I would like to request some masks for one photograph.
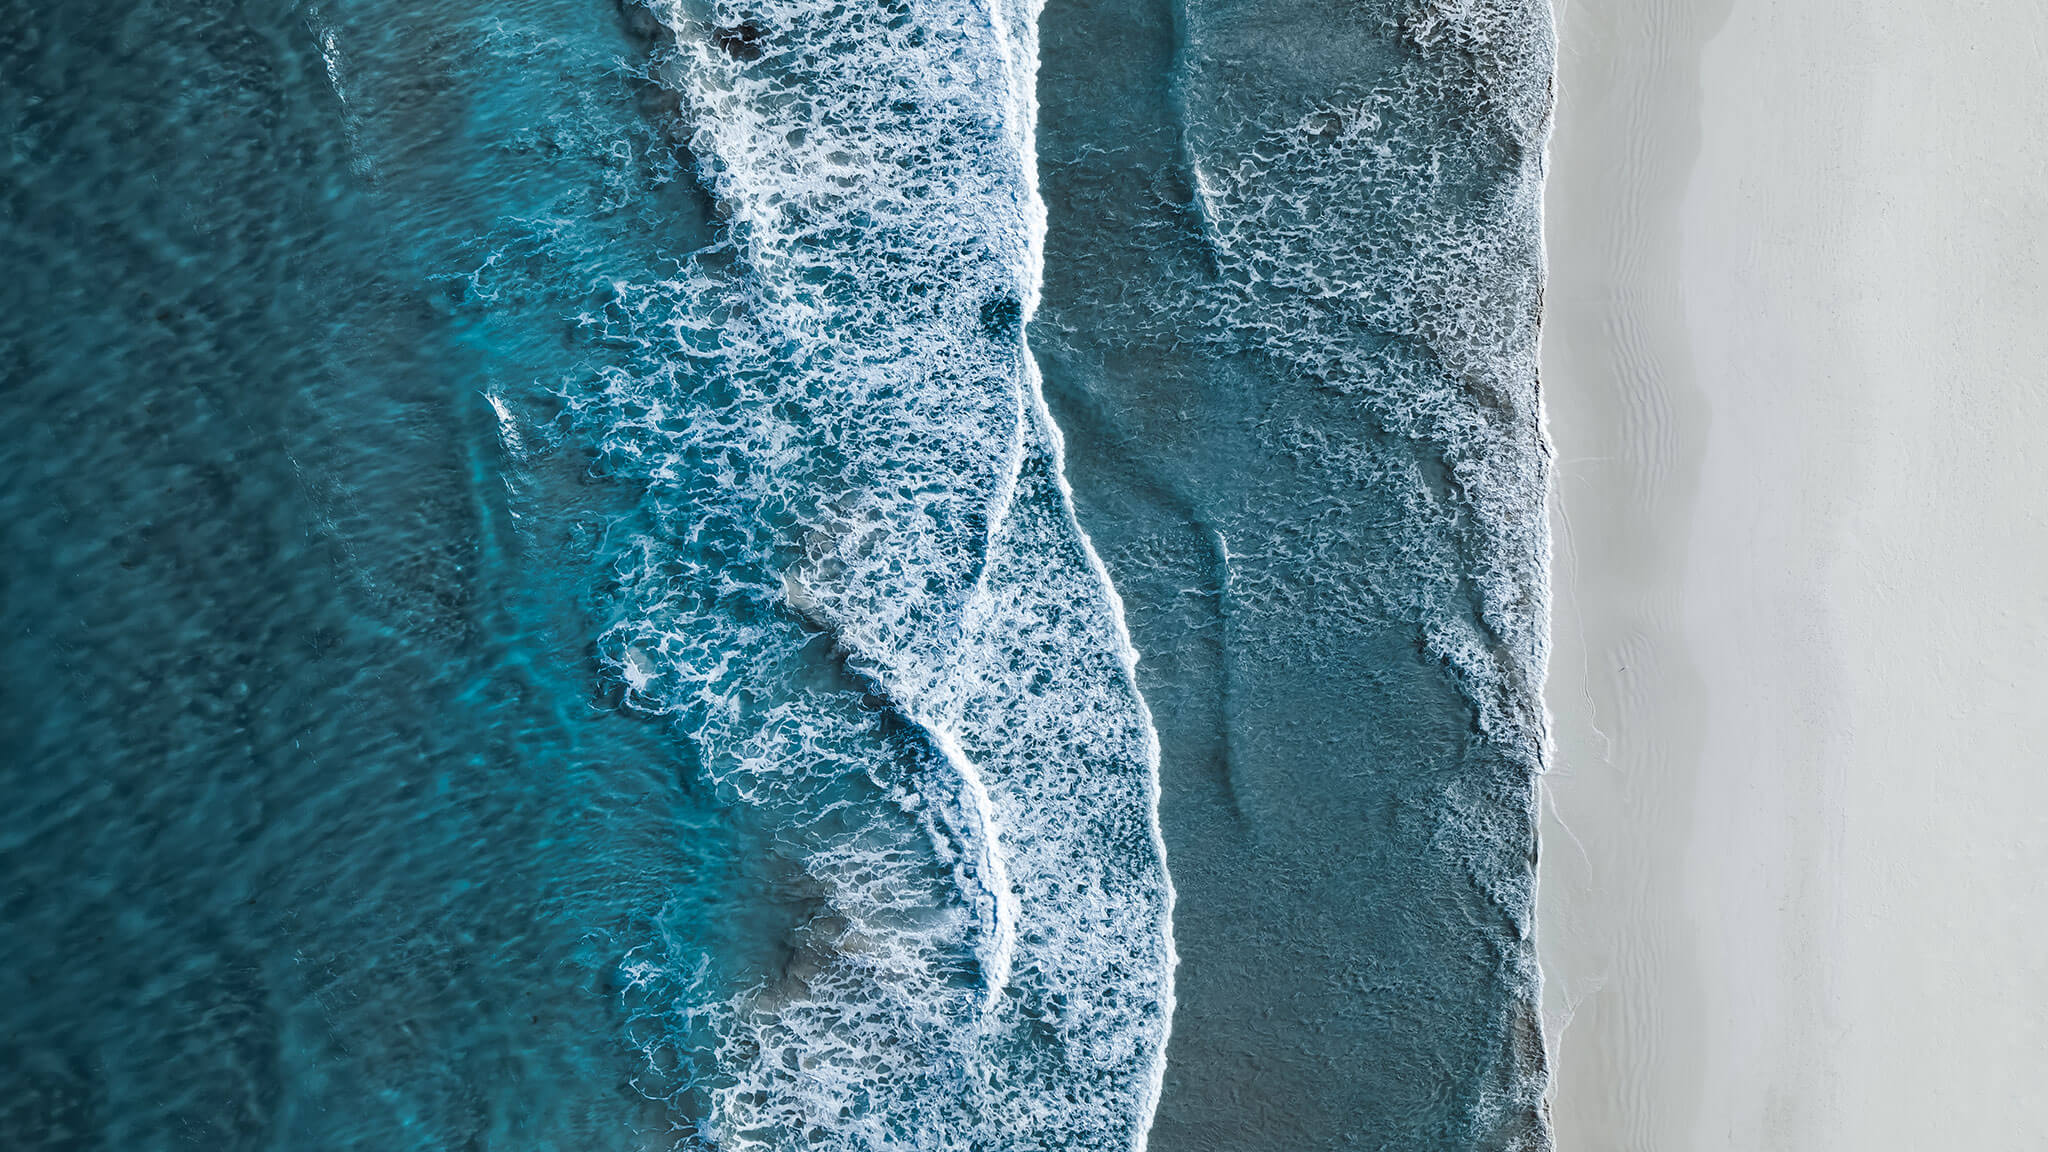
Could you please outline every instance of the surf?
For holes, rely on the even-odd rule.
[[[718,219],[717,237],[662,278],[592,277],[575,331],[609,359],[558,390],[571,422],[594,440],[600,476],[639,488],[641,506],[606,563],[601,663],[623,706],[671,726],[720,796],[762,823],[805,898],[782,965],[735,992],[721,991],[720,958],[671,939],[635,948],[621,966],[622,993],[646,1067],[641,1091],[671,1106],[678,1147],[841,1148],[1141,1147],[1157,1100],[1172,1003],[1171,891],[1156,819],[1158,752],[1116,595],[1075,519],[1024,331],[1037,299],[1043,220],[1033,168],[1035,5],[647,3],[659,31],[643,74],[670,97],[669,130]]]

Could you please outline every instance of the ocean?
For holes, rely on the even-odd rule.
[[[1534,780],[1543,765],[1547,458],[1533,375],[1551,31],[1541,3],[872,0],[187,3],[1,4],[0,418],[13,435],[0,465],[0,782],[0,1142],[11,1148],[1027,1149],[1536,1148],[1547,1144],[1531,932]]]

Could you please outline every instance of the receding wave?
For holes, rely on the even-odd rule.
[[[1540,276],[1541,152],[1550,110],[1551,28],[1543,4],[1415,1],[1389,14],[1390,31],[1415,53],[1373,85],[1293,104],[1271,99],[1267,88],[1221,76],[1196,76],[1184,87],[1184,127],[1197,213],[1221,288],[1189,286],[1185,308],[1205,317],[1211,338],[1277,357],[1320,385],[1354,396],[1380,426],[1429,445],[1450,473],[1471,544],[1455,557],[1407,557],[1417,568],[1440,572],[1445,604],[1421,605],[1435,653],[1459,671],[1489,734],[1533,765],[1543,743],[1538,686],[1547,652],[1547,529],[1542,512],[1548,452],[1540,433],[1534,356]],[[1479,588],[1478,635],[1453,600],[1469,575]]]
[[[1369,82],[1295,92],[1230,72],[1215,53],[1191,53],[1178,108],[1196,215],[1213,275],[1182,287],[1172,323],[1199,315],[1209,340],[1271,359],[1313,386],[1349,397],[1373,425],[1417,443],[1419,466],[1442,470],[1397,517],[1409,528],[1386,558],[1409,578],[1375,580],[1376,586],[1414,589],[1402,613],[1421,622],[1426,650],[1454,673],[1490,752],[1512,767],[1518,793],[1474,783],[1444,796],[1443,835],[1521,942],[1501,963],[1510,1003],[1499,1090],[1486,1092],[1468,1118],[1475,1139],[1547,1148],[1541,1101],[1546,1082],[1535,1036],[1539,979],[1532,947],[1533,869],[1501,847],[1522,842],[1548,740],[1540,690],[1548,649],[1548,447],[1541,425],[1536,349],[1541,287],[1541,186],[1555,47],[1548,6],[1540,0],[1407,0],[1380,8],[1387,35],[1403,52]],[[1197,4],[1182,31],[1191,38],[1230,33],[1208,27]],[[1323,451],[1309,435],[1294,450]]]

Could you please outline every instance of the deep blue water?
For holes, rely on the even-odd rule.
[[[31,1149],[1121,1149],[1524,1148],[1543,1141],[1527,924],[1543,634],[1543,448],[1535,412],[1536,184],[1548,107],[1548,18],[1535,5],[1094,2],[608,0],[0,3],[0,423],[10,434],[0,465],[0,1147]]]

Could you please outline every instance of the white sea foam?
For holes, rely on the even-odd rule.
[[[1036,6],[958,1],[724,4],[659,0],[648,5],[673,39],[649,74],[679,99],[679,127],[723,222],[721,240],[664,281],[607,283],[581,321],[585,335],[624,356],[564,395],[601,440],[604,468],[646,484],[652,523],[615,560],[614,622],[599,647],[631,707],[676,718],[723,794],[774,825],[817,896],[785,971],[737,1001],[709,997],[695,958],[666,945],[637,950],[624,969],[649,1067],[643,1090],[675,1103],[681,1143],[715,1147],[890,1149],[1141,1147],[1158,1094],[1172,997],[1171,898],[1155,816],[1157,750],[1114,594],[1074,520],[1022,329],[1036,298],[1042,223],[1031,167]]]

